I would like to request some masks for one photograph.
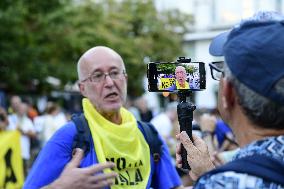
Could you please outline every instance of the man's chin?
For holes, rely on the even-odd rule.
[[[119,112],[121,107],[122,107],[122,104],[120,103],[116,103],[118,104],[105,105],[103,108],[104,112],[112,113]]]

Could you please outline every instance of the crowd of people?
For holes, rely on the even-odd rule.
[[[70,115],[63,113],[66,112],[59,105],[54,102],[47,102],[45,110],[42,114],[32,106],[28,106],[24,99],[19,96],[15,95],[10,97],[10,107],[6,110],[3,108],[0,109],[1,120],[0,122],[1,130],[18,130],[21,134],[21,144],[22,154],[25,176],[27,176],[34,161],[40,150],[58,129],[64,125],[70,119]],[[168,146],[172,161],[174,166],[175,157],[175,153],[177,141],[175,136],[179,131],[179,127],[177,113],[177,102],[167,102],[166,107],[157,112],[152,111],[144,97],[142,96],[133,101],[132,105],[126,106],[128,110],[132,112],[135,116],[137,120],[152,123]],[[209,146],[212,146],[212,157],[219,155],[221,156],[217,160],[229,160],[220,154],[225,151],[232,150],[231,148],[225,148],[221,147],[226,140],[226,135],[233,138],[231,131],[219,117],[217,118],[215,114],[212,110],[196,110],[196,115],[193,122],[195,125],[193,132],[200,134],[207,141]],[[178,168],[176,167],[178,173],[181,179],[183,185],[191,185],[192,181],[188,175]],[[217,129],[219,125],[223,125],[223,129]],[[210,132],[210,138],[206,135],[209,130]],[[222,143],[216,138],[220,136]],[[222,133],[223,130],[228,131]]]
[[[102,188],[111,186],[113,188],[159,188],[163,189],[188,187],[201,188],[283,188],[284,153],[283,149],[284,143],[284,107],[284,66],[283,61],[284,37],[284,17],[274,12],[259,12],[251,18],[240,23],[230,31],[222,34],[213,39],[209,51],[214,56],[224,56],[225,61],[216,63],[210,63],[212,78],[220,82],[218,97],[218,107],[214,109],[195,109],[193,117],[193,132],[192,139],[184,132],[180,133],[177,112],[177,102],[167,101],[161,111],[157,112],[149,107],[147,101],[142,96],[134,100],[127,99],[127,73],[122,57],[113,49],[103,46],[96,46],[86,51],[80,58],[77,64],[77,68],[80,92],[84,98],[82,99],[83,115],[89,126],[90,134],[90,149],[86,151],[72,148],[73,141],[76,136],[77,130],[74,122],[70,121],[58,105],[53,102],[48,102],[44,113],[40,114],[20,97],[15,95],[10,98],[10,109],[0,108],[0,131],[7,130],[18,130],[21,134],[21,145],[25,174],[28,175],[24,185],[26,189],[41,188],[49,189],[58,188]],[[157,162],[151,151],[145,133],[139,121],[149,122],[153,125],[162,141],[161,153]],[[182,144],[187,152],[187,160],[191,168],[188,172],[181,168],[181,148]],[[32,142],[36,142],[38,147],[33,154]]]
[[[23,98],[17,95],[12,95],[9,100],[9,106],[6,110],[3,106],[0,110],[1,122],[1,131],[19,131],[21,135],[20,144],[21,142],[21,154],[23,161],[24,171],[24,175],[27,176],[29,170],[32,164],[40,149],[46,142],[55,132],[57,129],[67,122],[67,117],[62,110],[59,105],[54,102],[48,102],[45,111],[41,113],[30,103]]]

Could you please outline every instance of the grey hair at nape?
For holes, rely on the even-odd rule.
[[[257,93],[252,90],[238,80],[232,73],[228,67],[226,63],[224,65],[224,74],[227,79],[231,82],[235,89],[238,96],[238,102],[247,117],[254,123],[258,126],[263,128],[272,129],[284,129],[284,107]],[[272,90],[277,90],[284,94],[284,78],[277,82]]]

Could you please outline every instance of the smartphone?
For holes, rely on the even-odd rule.
[[[175,62],[151,62],[147,64],[148,89],[151,92],[162,92],[166,91],[171,92],[176,92],[180,90],[185,91],[189,90],[190,91],[198,91],[206,89],[206,77],[205,64],[202,62],[189,62],[185,63]]]

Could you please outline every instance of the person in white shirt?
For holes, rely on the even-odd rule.
[[[174,127],[173,124],[176,120],[177,122],[177,103],[173,102],[168,104],[165,111],[160,113],[156,116],[150,121],[154,126],[162,137],[166,140],[172,137],[173,127]]]
[[[21,134],[21,150],[22,156],[24,163],[24,170],[26,174],[27,172],[27,162],[30,158],[30,139],[36,137],[36,134],[35,129],[33,123],[27,116],[27,104],[21,102],[14,108],[15,114],[14,114],[8,116],[9,123],[8,130],[18,130]]]

